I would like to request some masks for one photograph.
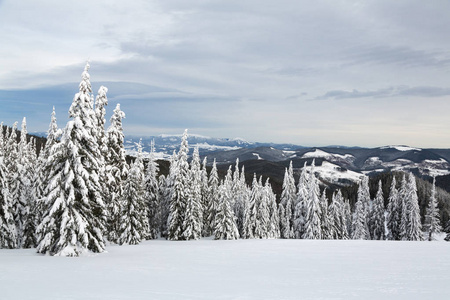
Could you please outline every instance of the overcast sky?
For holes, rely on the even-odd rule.
[[[402,144],[419,147],[450,148],[450,1],[336,1],[231,0],[217,1],[111,1],[0,0],[0,120],[8,125],[27,117],[29,131],[47,131],[52,106],[56,107],[59,127],[65,126],[71,101],[78,88],[85,62],[89,59],[91,80],[95,93],[102,83],[109,88],[108,120],[117,102],[127,115],[124,125],[125,133],[137,135],[180,134],[186,127],[192,133],[218,137],[239,137],[250,141],[291,143],[308,146],[342,145],[375,147],[391,144]]]

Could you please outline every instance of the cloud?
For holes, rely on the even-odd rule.
[[[425,96],[436,105],[444,105],[440,97],[449,95],[448,82],[450,40],[448,36],[450,21],[446,14],[450,7],[450,3],[431,4],[424,7],[421,0],[403,1],[307,1],[270,0],[228,1],[147,1],[81,0],[74,3],[63,1],[0,0],[0,41],[0,90],[2,119],[9,123],[26,115],[31,125],[46,131],[52,106],[56,106],[61,123],[66,121],[68,108],[77,89],[85,61],[91,59],[91,78],[95,93],[101,83],[108,87],[110,104],[120,102],[127,115],[126,125],[136,133],[163,133],[155,130],[182,130],[188,127],[211,136],[242,136],[249,140],[276,141],[309,144],[321,141],[325,144],[335,143],[336,131],[346,132],[366,120],[358,117],[368,111],[373,112],[378,101],[357,101],[362,99],[392,100],[391,119],[401,118],[413,128],[414,118],[409,118],[419,110],[411,105],[406,111],[404,103],[413,103],[425,114],[427,107],[417,105]],[[372,130],[396,131],[398,124],[383,128],[376,126],[387,112],[383,110],[373,114]],[[446,116],[433,116],[435,124],[447,124]],[[361,144],[363,140],[350,133],[349,144]],[[352,99],[356,101],[306,101],[309,99]],[[347,118],[335,118],[336,111]],[[298,140],[300,136],[312,142]]]
[[[359,91],[355,89],[351,91],[337,90],[329,91],[322,95],[315,98],[315,100],[336,99],[334,100],[345,99],[370,98],[393,97],[409,96],[412,97],[439,97],[446,96],[450,95],[450,88],[432,87],[425,86],[411,87],[399,86],[401,87],[392,87],[370,91]]]
[[[362,47],[354,49],[349,49],[345,51],[350,53],[344,56],[344,60],[349,61],[342,66],[360,65],[365,64],[378,65],[382,64],[391,65],[396,65],[409,68],[416,67],[436,67],[441,68],[450,65],[450,56],[448,51],[438,50],[429,51],[425,50],[415,49],[411,47],[403,46],[398,46],[376,45],[377,46],[366,47]]]

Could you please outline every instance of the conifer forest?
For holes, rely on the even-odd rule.
[[[314,160],[310,173],[303,167],[296,185],[292,165],[286,169],[279,204],[268,179],[264,182],[254,174],[252,185],[246,185],[244,169],[237,159],[234,169],[230,166],[224,179],[219,179],[215,160],[210,171],[206,169],[207,157],[201,161],[197,147],[190,156],[186,129],[178,152],[174,151],[170,161],[169,175],[158,175],[158,165],[152,151],[145,165],[140,146],[136,159],[129,164],[126,159],[122,123],[125,114],[117,103],[108,127],[105,120],[108,88],[101,86],[94,101],[90,80],[88,63],[69,111],[70,118],[64,128],[58,128],[55,109],[51,114],[47,140],[42,149],[37,149],[34,138],[27,140],[27,125],[24,117],[18,137],[17,122],[8,130],[0,131],[0,248],[35,248],[38,253],[62,256],[78,256],[87,251],[98,253],[105,251],[107,243],[138,245],[141,241],[162,237],[168,240],[195,240],[210,236],[223,240],[246,239],[336,239],[431,241],[442,229],[440,222],[434,183],[422,225],[415,176],[405,172],[397,183],[395,176],[390,187],[389,198],[385,208],[381,180],[375,198],[371,200],[367,175],[359,184],[356,203],[352,207],[338,189],[329,200],[325,191],[320,192],[319,181],[314,174]]]

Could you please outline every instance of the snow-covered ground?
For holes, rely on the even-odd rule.
[[[108,253],[91,256],[75,258],[40,256],[33,249],[23,250],[0,250],[0,299],[209,299],[408,299],[450,299],[450,242],[405,242],[349,241],[281,240],[253,240],[219,241],[205,239],[200,241],[172,242],[163,240],[147,241],[137,246],[108,246]]]

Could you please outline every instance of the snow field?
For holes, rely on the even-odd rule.
[[[43,256],[35,253],[35,249],[17,250],[0,250],[0,283],[1,299],[260,299],[449,299],[450,265],[450,243],[438,242],[361,241],[345,240],[249,240],[219,241],[204,239],[197,241],[176,242],[163,240],[144,241],[140,246],[107,246],[108,253],[75,258]]]

